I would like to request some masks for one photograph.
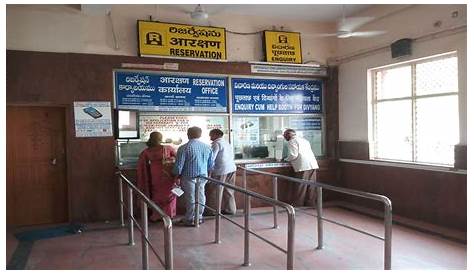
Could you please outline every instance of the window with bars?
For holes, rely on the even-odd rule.
[[[457,56],[455,52],[395,65],[371,70],[369,74],[372,78],[371,99],[372,119],[370,155],[371,159],[409,162],[423,164],[454,166],[454,147],[459,141],[458,86],[458,75]]]

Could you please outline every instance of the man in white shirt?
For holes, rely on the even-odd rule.
[[[233,150],[229,143],[223,138],[223,132],[219,129],[212,129],[209,134],[211,140],[213,141],[211,145],[212,151],[212,155],[214,162],[214,166],[210,174],[210,177],[229,184],[235,185],[235,178],[236,166],[234,162],[234,155]],[[222,201],[222,213],[227,214],[236,214],[236,206],[234,194],[234,190],[222,187],[221,189]],[[215,210],[217,207],[216,193],[218,189],[218,185],[210,183],[208,185],[207,205]]]
[[[295,172],[295,177],[306,180],[312,181],[316,181],[316,171],[319,167],[309,142],[305,139],[301,137],[297,137],[294,129],[286,129],[283,135],[286,141],[288,141],[288,155],[284,160],[290,162]],[[290,195],[292,205],[297,206],[316,206],[316,188],[313,186],[292,182],[292,186]]]

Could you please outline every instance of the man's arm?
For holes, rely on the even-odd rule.
[[[219,142],[213,142],[211,146],[212,154],[212,160],[214,163],[216,159],[220,149],[220,147],[218,143]]]
[[[209,151],[208,164],[207,162],[208,168],[208,173],[212,170],[214,166],[214,162],[215,158],[213,155],[214,154],[213,152],[213,148],[212,150],[209,146]],[[216,155],[217,157],[217,154]]]
[[[184,164],[185,159],[184,154],[184,146],[180,146],[182,147],[179,147],[177,152],[176,161],[173,168],[173,174],[177,176],[178,177],[181,175]]]
[[[298,156],[298,145],[296,141],[292,140],[291,139],[288,143],[288,157],[284,160],[289,161],[291,161],[296,159]]]

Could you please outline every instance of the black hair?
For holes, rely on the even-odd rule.
[[[218,135],[216,136],[222,137],[224,134],[222,130],[215,128],[216,129],[212,129],[209,133],[210,135],[213,134]]]

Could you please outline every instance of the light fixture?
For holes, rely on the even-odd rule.
[[[191,14],[190,14],[192,19],[195,20],[204,20],[208,19],[208,13],[204,11],[204,10],[199,3]]]

